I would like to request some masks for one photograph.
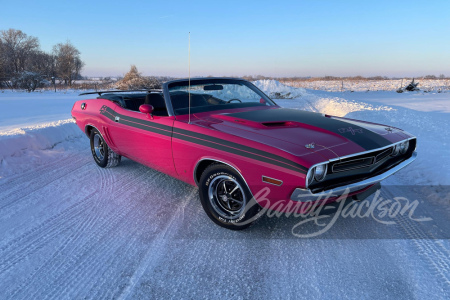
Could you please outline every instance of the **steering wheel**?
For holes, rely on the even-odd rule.
[[[225,102],[227,103],[231,103],[233,101],[239,101],[241,103],[243,102],[239,99],[233,98],[235,99],[231,99]]]

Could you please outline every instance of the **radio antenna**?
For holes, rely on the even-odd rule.
[[[188,124],[192,123],[191,122],[191,103],[190,86],[190,31],[189,34],[188,51],[188,66],[189,64],[188,71],[188,91],[189,103],[188,110],[189,119]]]

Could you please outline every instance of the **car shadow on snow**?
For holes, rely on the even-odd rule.
[[[149,226],[149,230],[156,234],[162,231],[171,233],[165,236],[172,239],[198,239],[202,240],[215,239],[373,239],[450,238],[449,230],[429,232],[435,227],[434,219],[443,221],[447,217],[433,218],[426,222],[418,221],[424,212],[421,208],[428,203],[419,203],[410,216],[411,205],[396,213],[397,208],[394,200],[388,203],[381,208],[373,209],[367,209],[374,200],[374,196],[369,197],[365,202],[358,202],[351,200],[326,205],[314,213],[310,213],[303,215],[286,214],[267,211],[250,227],[244,230],[238,231],[227,230],[213,223],[205,213],[200,202],[197,188],[128,159],[124,159],[120,165],[112,170],[117,180],[124,176],[133,183],[129,188],[129,196],[125,201],[136,201],[135,210],[140,210],[144,226]],[[438,215],[439,208],[432,209],[428,206],[425,217]],[[411,228],[424,233],[411,235]],[[380,194],[385,196],[383,187]],[[401,191],[406,188],[400,187]]]

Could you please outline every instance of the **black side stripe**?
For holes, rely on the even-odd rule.
[[[105,105],[100,111],[100,113],[112,121],[115,121],[116,115],[120,118],[119,122],[125,125],[167,136],[171,136],[178,139],[205,146],[211,148],[224,151],[245,157],[257,160],[302,173],[306,173],[308,169],[303,166],[287,159],[258,149],[227,141],[207,135],[194,132],[165,125],[155,123],[151,123],[135,118],[119,114]]]
[[[136,128],[144,130],[153,132],[159,134],[171,137],[172,136],[172,132],[155,128],[145,125],[134,122],[124,119],[121,118],[120,123]]]
[[[224,151],[252,159],[278,166],[298,172],[303,173],[307,173],[301,168],[299,168],[290,164],[286,164],[269,158],[245,151],[227,146],[218,144],[208,141],[189,136],[179,134],[174,132],[173,137],[186,141],[205,146],[211,148]]]
[[[267,157],[299,168],[306,172],[308,169],[301,165],[295,163],[290,160],[280,156],[264,151],[254,148],[240,144],[224,140],[214,137],[182,129],[178,128],[174,128],[174,133],[178,133],[191,136],[196,138],[203,139],[219,144],[226,146],[240,149],[249,152],[254,153],[254,154]]]

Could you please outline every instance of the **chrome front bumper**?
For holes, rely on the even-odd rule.
[[[389,170],[384,173],[362,181],[328,190],[317,193],[313,193],[308,189],[296,188],[291,195],[290,199],[294,201],[306,202],[332,198],[338,197],[344,194],[349,194],[363,189],[369,186],[377,183],[383,180],[392,175],[403,168],[408,165],[415,160],[417,156],[417,152],[414,152],[410,158],[404,161],[398,165]]]

